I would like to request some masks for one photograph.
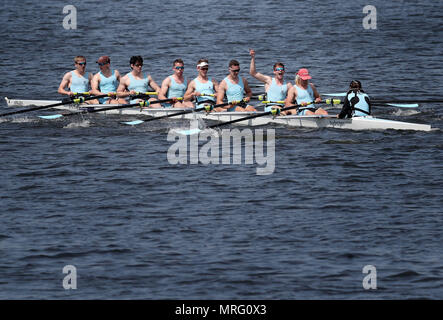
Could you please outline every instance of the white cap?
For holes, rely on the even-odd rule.
[[[208,66],[208,63],[203,61],[204,62],[199,63],[197,66],[197,67],[201,67]]]

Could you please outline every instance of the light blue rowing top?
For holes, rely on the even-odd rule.
[[[187,88],[187,80],[185,76],[184,79],[183,83],[180,84],[175,81],[172,75],[170,76],[169,76],[171,80],[171,83],[168,89],[167,97],[168,99],[171,98],[175,97],[176,98],[183,98]]]
[[[215,92],[213,83],[211,78],[208,78],[208,81],[205,83],[199,82],[197,77],[193,80],[195,84],[195,91],[199,92],[202,94],[214,94]],[[207,96],[199,96],[195,98],[198,105],[198,102],[208,100],[216,102],[215,101],[215,97]]]
[[[296,101],[298,105],[304,102],[309,103],[314,101],[314,93],[312,88],[310,84],[308,82],[308,89],[306,90],[296,85],[297,95]],[[307,109],[305,108],[297,112],[298,115],[305,115]],[[308,105],[307,108],[315,108],[311,105]]]
[[[288,87],[286,82],[282,85],[278,85],[276,82],[275,78],[272,78],[272,81],[270,86],[269,87],[267,93],[266,91],[267,96],[267,100],[272,101],[282,101],[286,99]],[[273,105],[281,105],[279,104],[273,104],[271,105],[267,105],[264,109],[265,112],[271,111]]]
[[[128,89],[129,91],[133,90],[137,92],[147,92],[149,87],[149,80],[147,75],[146,78],[140,79],[135,79],[135,77],[131,74],[133,73],[128,73],[128,76],[130,80],[130,85],[129,83]],[[135,100],[130,100],[130,103],[136,103],[138,99],[133,99]]]
[[[75,72],[73,71],[72,70],[71,75],[72,76],[70,88],[71,92],[81,93],[82,92],[88,92],[89,88],[89,74],[87,73],[86,72],[84,76],[77,76]]]
[[[101,71],[99,72],[100,78],[100,92],[104,93],[115,92],[117,91],[118,85],[119,83],[116,77],[115,72],[114,70],[112,74],[110,77],[105,77]],[[102,104],[106,102],[106,101],[110,99],[109,97],[104,97],[106,98],[100,98],[99,101]]]
[[[353,116],[366,116],[370,114],[369,105],[366,100],[365,98],[369,98],[369,96],[365,93],[359,91],[357,92],[350,92],[346,97],[350,103],[353,108]],[[356,96],[359,100],[354,106],[351,101]],[[359,109],[363,111],[355,110]]]
[[[224,79],[227,85],[227,89],[225,93],[227,98],[228,102],[237,101],[241,101],[244,97],[244,87],[243,80],[240,76],[238,84],[232,83],[227,77]],[[226,111],[235,111],[236,106],[234,106],[230,108]]]

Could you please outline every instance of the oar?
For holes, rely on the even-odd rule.
[[[311,102],[306,104],[302,104],[294,105],[286,107],[279,109],[273,109],[270,111],[255,114],[237,119],[225,122],[218,123],[207,127],[207,129],[211,129],[231,124],[268,115],[278,116],[281,112],[307,106],[311,104],[318,104],[322,103],[333,104],[338,104],[342,102],[336,98],[332,100],[328,99],[327,100],[321,101],[317,103]],[[193,128],[195,129],[177,131],[181,134],[186,135],[190,135],[198,133],[203,131],[197,128]]]
[[[418,103],[433,102],[441,102],[437,100],[435,101],[428,101],[424,100],[420,101],[412,100],[403,100],[399,101],[393,100],[381,100],[373,99],[375,100],[371,100],[371,103],[375,105],[380,105],[396,107],[403,108],[415,108],[419,107]],[[344,93],[340,93],[322,94],[328,96],[333,96],[337,97],[342,96],[346,96],[348,92],[342,92]],[[411,103],[414,102],[416,103]]]
[[[140,106],[140,108],[147,107],[152,104],[170,102],[174,99],[165,99],[163,100],[148,101],[144,101],[137,103],[129,104],[125,104],[96,109],[92,110],[87,110],[79,112],[64,114],[57,114],[51,115],[37,116],[43,119],[51,120],[53,119],[57,119],[61,117],[66,117],[81,114],[89,113],[93,113],[107,111],[111,110],[127,108],[136,106]]]
[[[225,103],[214,105],[207,104],[202,107],[193,109],[190,109],[182,111],[175,113],[165,115],[158,117],[150,118],[143,120],[137,120],[125,122],[121,122],[122,124],[131,125],[137,125],[146,122],[168,118],[177,116],[194,112],[198,112],[204,110],[208,112],[218,107],[223,107],[232,104],[238,104],[242,102],[240,101],[233,101],[230,103]]]
[[[48,105],[35,107],[33,108],[15,111],[2,114],[0,114],[0,117],[6,116],[23,113],[39,110],[55,107],[68,104],[80,104],[88,100],[91,100],[110,96],[112,95],[108,94],[104,94],[102,95],[85,97],[81,96],[77,98],[71,98],[68,100],[61,102]],[[84,94],[86,93],[81,93]]]

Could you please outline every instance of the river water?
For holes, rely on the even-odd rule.
[[[425,103],[417,109],[374,108],[374,114],[383,118],[430,124],[437,129],[429,132],[319,130],[281,127],[263,128],[275,130],[275,167],[271,175],[256,175],[259,163],[221,164],[172,164],[166,156],[173,142],[167,140],[169,129],[188,124],[177,120],[152,122],[133,127],[121,125],[122,117],[96,114],[53,121],[35,118],[35,113],[0,119],[0,202],[0,299],[443,299],[442,124],[442,103]],[[73,56],[84,55],[88,59],[87,72],[97,72],[96,59],[102,55],[110,55],[112,66],[127,74],[131,55],[143,55],[145,68],[158,84],[171,73],[172,60],[179,57],[185,61],[185,76],[196,77],[195,62],[202,57],[210,59],[210,74],[219,81],[228,74],[227,65],[230,59],[240,60],[242,73],[253,86],[259,82],[249,76],[249,47],[257,51],[257,70],[270,75],[275,61],[286,64],[286,77],[292,81],[298,68],[308,68],[320,93],[345,91],[351,79],[359,79],[370,96],[382,99],[442,99],[442,1],[370,1],[377,11],[376,29],[364,29],[366,1],[250,1],[75,1],[76,29],[65,30],[63,8],[72,3],[44,0],[39,1],[1,2],[0,20],[1,113],[9,111],[2,97],[30,99],[58,99],[57,88],[63,74],[73,68]],[[75,266],[77,290],[65,290],[63,267]],[[374,266],[368,274],[363,272],[365,266]],[[376,289],[365,289],[365,284],[375,285]]]

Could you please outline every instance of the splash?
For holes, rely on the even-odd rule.
[[[70,123],[67,125],[62,128],[65,128],[70,129],[81,128],[85,128],[90,127],[90,121],[88,120],[83,120],[79,122],[74,122]]]
[[[416,110],[411,110],[399,109],[395,111],[392,114],[396,116],[410,116],[415,115],[420,113],[420,111]]]

